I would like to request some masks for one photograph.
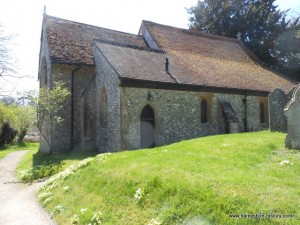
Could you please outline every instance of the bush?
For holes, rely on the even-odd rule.
[[[30,182],[34,180],[40,179],[52,176],[52,175],[56,174],[62,170],[62,164],[58,163],[52,163],[54,164],[46,165],[42,165],[36,166],[31,169],[27,170],[19,170],[18,172],[22,181],[25,182]]]
[[[10,123],[8,122],[4,122],[1,129],[0,136],[0,145],[1,147],[5,145],[6,144],[12,144],[18,132],[15,128],[11,127]]]
[[[22,127],[19,133],[18,134],[18,141],[16,142],[21,143],[26,135],[27,131],[27,128],[26,127]]]

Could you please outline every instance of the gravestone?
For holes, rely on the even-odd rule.
[[[285,145],[287,148],[291,148],[300,149],[300,85],[298,85],[294,91],[293,94],[292,98],[287,105],[284,110],[284,112],[287,118],[287,133],[288,133],[285,141]]]
[[[224,117],[225,121],[225,133],[238,133],[239,131],[239,121],[237,116],[230,102],[225,99],[221,97],[219,97],[219,102],[221,107],[222,113]]]
[[[269,109],[269,123],[270,131],[275,132],[275,131],[282,132],[287,132],[287,122],[286,117],[284,114],[284,109],[290,99],[288,96],[283,90],[277,88],[271,92],[268,97]]]

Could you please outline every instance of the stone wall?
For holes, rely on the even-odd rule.
[[[96,78],[96,115],[97,143],[98,151],[103,152],[111,152],[121,150],[120,143],[120,97],[119,80],[119,76],[107,60],[98,49],[95,45],[94,47],[94,57],[96,62],[96,69],[97,73]]]
[[[95,116],[95,103],[94,95],[95,85],[91,83],[95,73],[95,67],[81,67],[73,65],[65,65],[52,63],[51,66],[51,82],[50,87],[54,87],[55,83],[59,81],[63,83],[66,88],[71,92],[72,88],[72,75],[73,77],[73,97],[71,94],[68,99],[67,99],[63,108],[59,113],[59,115],[63,120],[61,123],[55,126],[50,126],[49,148],[51,152],[69,151],[75,149],[83,149],[87,150],[95,148],[96,131],[94,126]],[[72,130],[72,97],[73,99],[73,133]],[[84,117],[84,113],[89,116]],[[44,146],[43,149],[47,149]]]
[[[75,149],[94,150],[96,149],[96,126],[95,122],[96,118],[95,95],[95,67],[82,67],[74,73],[73,77],[74,81],[74,85],[73,90],[74,90],[73,97],[74,116],[73,121],[73,144]]]
[[[46,35],[45,29],[42,29],[41,46],[40,52],[39,67],[38,75],[39,83],[40,88],[46,88],[50,86],[51,80],[51,75],[50,77],[51,71],[51,65],[48,45]],[[50,153],[51,149],[50,148],[50,130],[49,121],[44,121],[44,123],[43,127],[40,127],[40,134],[41,132],[40,139],[40,150],[41,152]]]
[[[66,101],[64,107],[63,105],[63,110],[60,111],[58,115],[64,120],[61,123],[55,126],[51,126],[50,147],[52,152],[56,152],[69,151],[71,148],[71,96]],[[51,74],[52,82],[51,86],[53,87],[56,81],[62,82],[67,89],[71,92],[71,75],[72,71],[76,68],[76,66],[72,66],[56,64],[52,64],[52,72]]]
[[[168,90],[135,88],[129,87],[121,87],[121,149],[136,149],[140,148],[140,117],[143,109],[147,104],[154,110],[155,116],[155,145],[160,146],[187,139],[217,134],[225,133],[225,126],[220,107],[219,96],[227,100],[231,105],[239,121],[234,124],[229,125],[234,132],[240,132],[245,130],[244,124],[245,118],[245,104],[243,100],[246,97],[242,95],[218,94],[183,91]],[[248,113],[247,117],[248,125],[250,130],[260,130],[262,126],[259,123],[259,115],[258,110],[260,97],[247,96]],[[208,123],[201,123],[200,112],[200,103],[203,98],[210,99],[209,114],[209,119]]]

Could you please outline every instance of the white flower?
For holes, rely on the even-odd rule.
[[[166,150],[162,150],[162,152],[167,152],[169,150],[164,149]]]
[[[69,186],[65,186],[64,185],[63,190],[68,191],[70,187]]]
[[[285,165],[293,165],[293,163],[288,160],[283,160],[278,164],[282,166]]]
[[[38,200],[40,201],[48,198],[52,196],[52,193],[50,192],[44,192],[38,195]]]
[[[144,195],[142,188],[138,188],[140,189],[137,189],[134,195],[135,202],[138,203],[140,202],[143,197],[143,193]]]
[[[83,214],[87,211],[87,208],[83,208],[79,211]]]
[[[54,199],[52,197],[48,197],[48,199],[47,197],[43,203],[43,205],[46,205],[47,203],[52,201]]]
[[[147,225],[160,225],[163,223],[158,219],[160,218],[152,218],[149,224]]]

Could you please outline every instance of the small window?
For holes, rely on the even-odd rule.
[[[207,123],[208,121],[208,109],[207,102],[204,98],[201,102],[201,123]]]
[[[261,124],[266,123],[266,111],[264,103],[260,103],[260,122],[263,123]]]

